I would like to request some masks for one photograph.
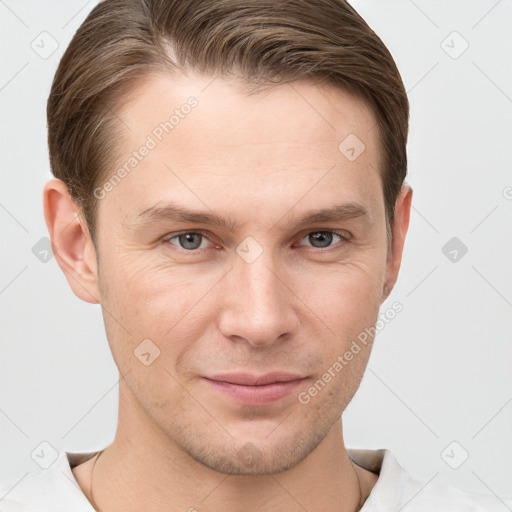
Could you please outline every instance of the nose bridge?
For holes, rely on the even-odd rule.
[[[230,297],[227,302],[228,306],[223,313],[221,327],[225,336],[236,336],[245,339],[253,345],[259,345],[271,343],[281,336],[294,330],[296,326],[297,320],[293,306],[293,300],[292,293],[283,282],[284,276],[270,249],[265,249],[254,240],[247,240],[238,247],[230,277]]]
[[[268,313],[275,310],[275,306],[282,301],[282,290],[280,289],[283,285],[280,281],[271,255],[265,256],[262,255],[255,261],[249,264],[244,262],[237,262],[240,270],[239,277],[247,289],[247,294],[253,305],[262,311]]]

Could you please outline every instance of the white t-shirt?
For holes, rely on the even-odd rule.
[[[431,482],[423,482],[406,474],[404,470],[390,451],[385,449],[376,450],[350,449],[346,451],[354,463],[379,475],[378,479],[360,512],[505,512],[512,509],[512,498],[500,498],[492,494],[467,492],[448,484]],[[76,452],[61,452],[55,462],[49,467],[36,473],[29,473],[19,481],[14,480],[0,484],[0,512],[94,512],[94,509],[81,490],[70,469],[94,456],[97,452],[80,453]]]

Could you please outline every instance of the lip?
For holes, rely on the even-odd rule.
[[[254,406],[270,404],[279,401],[297,389],[307,377],[286,372],[274,372],[261,375],[256,375],[244,373],[239,373],[219,374],[203,378],[213,389],[243,404]]]
[[[242,372],[234,373],[223,373],[205,377],[206,379],[240,385],[253,386],[270,384],[278,382],[280,383],[298,380],[305,378],[302,375],[279,371],[275,371],[260,375],[256,375]]]

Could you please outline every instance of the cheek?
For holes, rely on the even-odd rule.
[[[124,255],[120,250],[115,257],[105,262],[105,273],[108,289],[112,291],[108,299],[125,317],[125,321],[140,327],[145,326],[156,315],[161,311],[166,314],[170,322],[176,311],[178,316],[185,305],[188,292],[197,288],[197,281],[194,287],[190,273],[183,272],[179,266],[170,264],[167,260],[163,265],[162,259],[154,255],[140,251],[125,251]]]
[[[365,263],[361,261],[333,268],[323,276],[322,281],[326,286],[319,286],[319,281],[311,280],[306,302],[317,318],[316,324],[323,334],[317,334],[322,343],[316,347],[322,353],[322,366],[319,386],[325,383],[324,400],[331,400],[341,406],[346,406],[358,387],[369,358],[373,341],[373,327],[378,318],[379,311],[382,279],[385,274],[385,265],[380,264],[377,258],[371,258]]]
[[[170,364],[175,359],[201,335],[206,326],[205,318],[213,312],[209,291],[223,278],[222,268],[201,272],[198,266],[191,265],[180,267],[168,263],[164,265],[149,257],[130,255],[106,262],[101,273],[106,277],[101,286],[107,293],[102,294],[106,332],[116,361],[120,360],[125,368],[133,363],[133,352],[143,340],[149,339],[160,349],[159,364]]]
[[[315,314],[320,319],[337,334],[352,334],[374,322],[378,314],[383,281],[385,274],[385,265],[374,259],[367,258],[366,261],[353,262],[319,270],[306,281],[302,286],[301,296],[306,304]]]

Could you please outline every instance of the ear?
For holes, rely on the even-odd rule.
[[[390,252],[388,256],[386,267],[386,278],[383,290],[381,303],[389,296],[397,280],[400,267],[405,240],[409,225],[410,213],[413,191],[408,184],[404,183],[395,204],[395,214],[392,228],[393,238]]]
[[[59,179],[51,179],[45,185],[43,193],[44,216],[51,240],[55,259],[64,273],[71,288],[78,297],[86,302],[96,304],[101,303],[97,277],[97,266],[96,251],[92,241],[81,209],[73,200],[64,182]]]

